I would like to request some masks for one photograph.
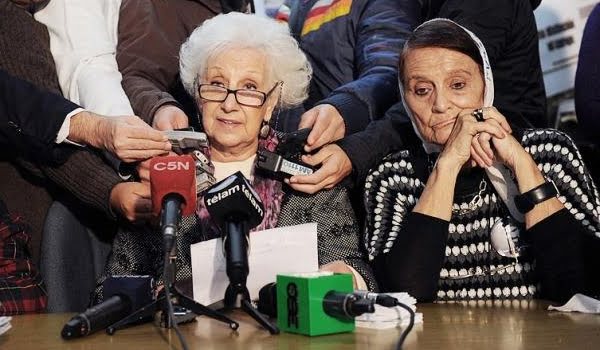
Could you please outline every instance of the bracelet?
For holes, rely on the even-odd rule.
[[[530,211],[538,204],[558,195],[558,191],[553,181],[550,180],[545,182],[531,190],[522,194],[515,196],[514,201],[516,207],[520,212],[524,214]]]

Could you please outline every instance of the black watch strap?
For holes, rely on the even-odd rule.
[[[552,181],[547,181],[542,184],[529,191],[519,195],[515,196],[514,200],[516,207],[520,212],[524,214],[532,210],[536,205],[559,194],[555,185]]]

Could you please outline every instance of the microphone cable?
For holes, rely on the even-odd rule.
[[[410,316],[410,318],[408,326],[404,329],[399,338],[396,347],[397,350],[401,350],[404,342],[406,338],[414,326],[415,318],[415,312],[407,305],[403,303],[399,302],[397,298],[394,298],[395,302],[395,306],[398,306],[408,311]]]
[[[167,324],[172,324],[180,343],[182,346],[183,350],[189,350],[188,345],[185,339],[180,331],[179,327],[174,315],[174,311],[171,299],[171,295],[169,285],[169,283],[164,282],[165,297],[168,309],[167,314]],[[163,282],[165,277],[169,273],[168,268],[168,260],[170,257],[169,251],[165,251],[165,257],[163,265]]]

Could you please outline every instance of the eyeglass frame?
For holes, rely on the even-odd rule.
[[[209,84],[198,84],[197,89],[200,98],[212,102],[222,102],[226,101],[230,94],[233,94],[235,99],[237,103],[243,106],[252,107],[262,107],[266,102],[269,96],[274,92],[277,87],[282,85],[283,83],[282,81],[278,81],[267,93],[258,90],[240,89],[230,89],[226,87],[222,86],[215,85]],[[252,105],[241,103],[238,99],[237,91],[248,91],[255,92],[259,93],[263,95],[263,99],[261,104],[257,105]],[[208,99],[202,96],[201,90],[202,86],[209,86],[224,89],[227,93],[223,99],[221,100]]]

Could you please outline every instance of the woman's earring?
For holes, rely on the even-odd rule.
[[[268,122],[263,120],[260,131],[259,136],[260,134],[260,138],[265,139],[267,138],[270,132],[270,127]]]

